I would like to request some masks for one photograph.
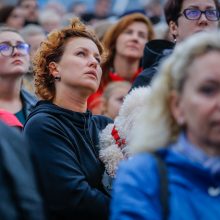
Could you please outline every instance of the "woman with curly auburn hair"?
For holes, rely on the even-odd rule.
[[[88,28],[76,18],[72,20],[71,25],[54,31],[49,34],[46,40],[42,42],[34,58],[34,68],[36,92],[41,99],[30,116],[24,128],[24,133],[30,142],[40,178],[42,193],[47,206],[50,219],[107,219],[108,213],[109,195],[102,185],[102,178],[104,168],[98,157],[99,151],[98,147],[99,142],[98,137],[99,131],[105,127],[111,120],[103,116],[94,116],[87,109],[87,98],[98,89],[102,74],[101,64],[105,58],[103,47],[92,31]]]
[[[97,93],[93,94],[89,99],[89,106],[88,106],[91,110],[96,109],[99,104],[98,100],[102,94],[104,89],[107,85],[109,83],[113,81],[128,81],[132,83],[142,70],[141,64],[141,60],[143,55],[144,47],[146,43],[154,38],[154,34],[153,27],[149,19],[144,15],[140,13],[133,13],[123,17],[109,29],[106,33],[103,38],[103,43],[108,52],[108,57],[107,61],[103,65],[103,75],[100,87]]]

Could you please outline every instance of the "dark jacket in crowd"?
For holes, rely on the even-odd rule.
[[[0,196],[1,200],[0,205],[0,220],[43,220],[45,219],[42,201],[37,188],[36,181],[32,164],[30,157],[30,152],[28,147],[18,131],[12,129],[16,128],[11,128],[0,122],[0,159],[1,163],[0,170]]]
[[[170,41],[157,39],[158,40],[152,40],[147,43],[144,49],[143,63],[142,64],[144,69],[135,80],[132,85],[130,91],[135,88],[143,86],[143,87],[146,86],[150,85],[152,79],[155,74],[157,73],[158,67],[162,59],[163,59],[171,53],[173,49],[175,44],[171,42]]]
[[[49,219],[69,220],[88,219],[104,220],[108,218],[109,208],[109,195],[104,188],[102,184],[102,176],[105,168],[99,159],[99,134],[100,130],[104,129],[111,120],[103,116],[93,116],[89,110],[85,113],[74,112],[57,106],[47,101],[40,101],[34,110],[30,115],[24,127],[24,134],[29,139],[33,152],[34,160],[38,170],[42,193],[46,203],[49,214]]]
[[[24,124],[28,116],[37,102],[37,98],[33,95],[24,89],[21,89],[20,96],[21,96],[22,104],[22,109],[23,117],[18,117],[17,113],[16,116],[20,121],[23,125]]]

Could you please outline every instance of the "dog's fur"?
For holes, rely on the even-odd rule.
[[[144,106],[146,107],[146,100],[150,93],[151,89],[150,87],[142,87],[132,90],[125,98],[123,104],[119,112],[119,114],[115,119],[114,123],[110,124],[101,132],[100,137],[100,157],[101,161],[105,164],[106,171],[111,177],[115,177],[116,171],[119,163],[122,159],[126,159],[130,156],[129,143],[130,143],[131,133],[134,127],[137,120],[138,115],[141,111]],[[120,138],[126,140],[126,144],[120,147],[116,144],[114,139],[111,134],[112,130],[114,126],[115,126],[119,134]]]

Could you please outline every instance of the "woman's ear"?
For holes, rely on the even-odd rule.
[[[54,76],[55,77],[56,77],[60,74],[59,73],[57,66],[57,63],[53,62],[50,62],[48,66],[50,74]]]
[[[170,109],[171,113],[176,122],[179,126],[183,126],[185,124],[185,120],[183,104],[182,105],[181,97],[176,91],[172,91],[170,95],[170,101],[169,99]]]

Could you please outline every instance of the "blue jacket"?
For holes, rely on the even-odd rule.
[[[169,205],[170,212],[168,219],[173,220],[220,220],[220,172],[213,174],[211,172],[208,168],[204,168],[201,164],[196,163],[179,153],[169,148],[160,151],[159,153],[166,164],[168,169]],[[135,156],[127,161],[122,162],[118,172],[116,180],[113,187],[113,198],[111,206],[111,220],[162,220],[162,209],[160,201],[160,184],[157,164],[154,156],[147,153],[143,153]]]
[[[42,193],[47,205],[47,209],[49,213],[49,219],[60,219],[64,220],[71,219],[98,219],[102,220],[107,219],[109,208],[109,196],[103,187],[101,180],[104,171],[104,167],[98,157],[99,152],[99,131],[105,128],[111,120],[103,116],[93,116],[89,111],[85,113],[80,113],[61,108],[47,101],[40,101],[30,115],[25,125],[24,130],[25,135],[29,140],[37,170],[40,180]]]

